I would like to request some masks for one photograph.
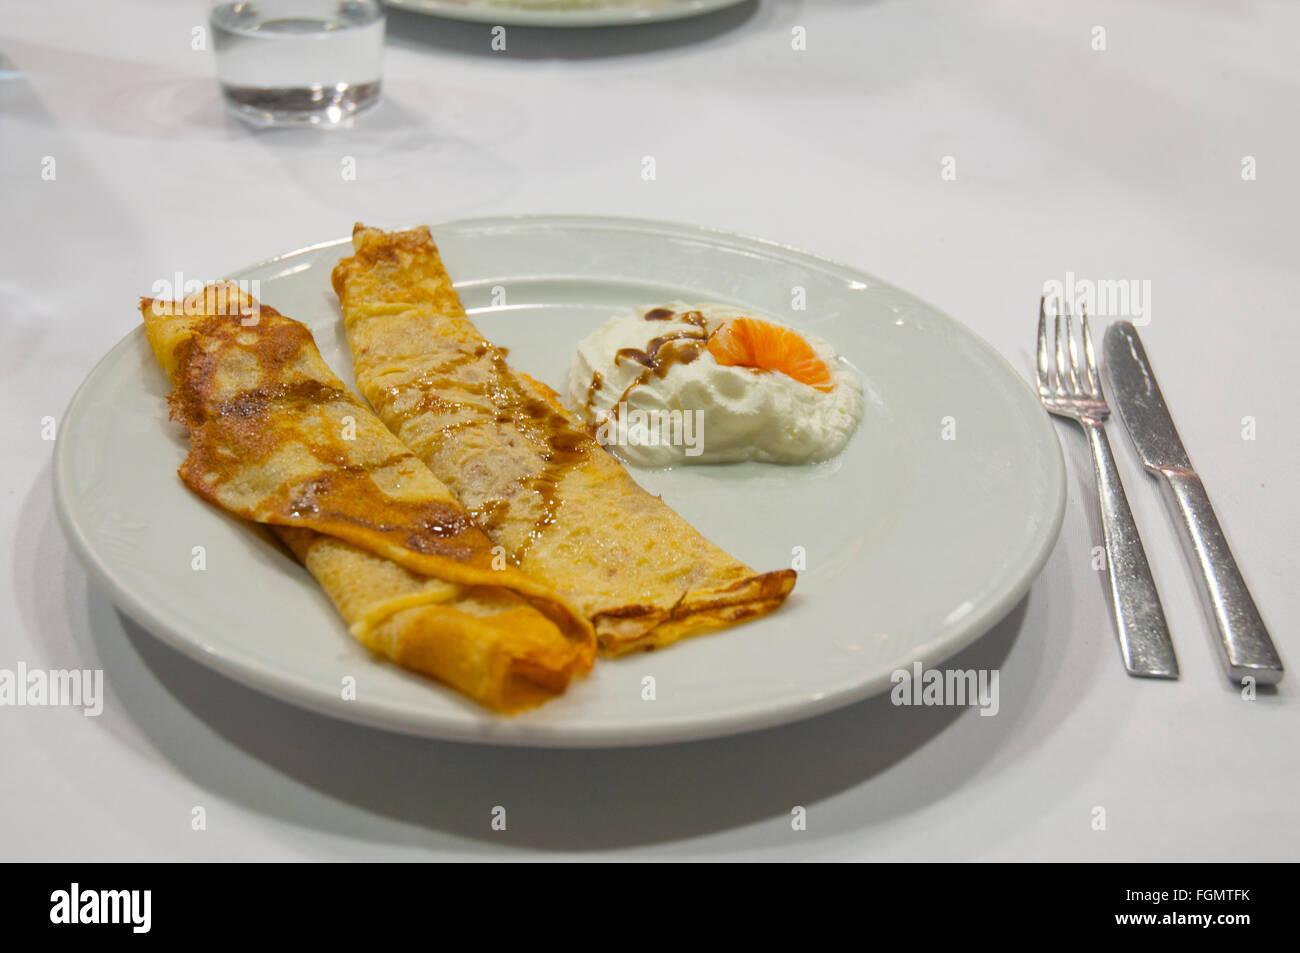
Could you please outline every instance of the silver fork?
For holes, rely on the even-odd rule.
[[[1128,672],[1133,676],[1177,679],[1179,668],[1161,604],[1141,540],[1125,494],[1103,424],[1110,412],[1103,393],[1085,311],[1080,315],[1086,374],[1081,368],[1068,305],[1056,304],[1054,368],[1050,358],[1044,295],[1040,302],[1037,342],[1037,384],[1041,402],[1050,413],[1078,421],[1088,437],[1094,459],[1110,585],[1120,649]]]

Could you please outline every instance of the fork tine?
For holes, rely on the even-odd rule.
[[[1081,393],[1079,382],[1079,361],[1076,341],[1072,328],[1072,316],[1067,302],[1066,309],[1066,336],[1070,366],[1069,371],[1069,377],[1071,392],[1076,395]]]
[[[1056,306],[1055,325],[1055,391],[1058,396],[1065,396],[1066,392],[1065,386],[1067,378],[1063,331],[1063,306],[1061,301],[1058,297]]]
[[[1050,395],[1050,379],[1049,354],[1047,340],[1047,329],[1045,309],[1045,294],[1040,299],[1040,310],[1038,322],[1037,341],[1037,380],[1038,388],[1041,398]]]
[[[1082,316],[1081,320],[1088,384],[1090,396],[1100,399],[1102,395],[1098,369],[1087,317],[1086,308],[1081,308]]]

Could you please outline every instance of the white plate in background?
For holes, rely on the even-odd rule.
[[[587,27],[629,25],[679,19],[701,15],[736,5],[746,0],[571,0],[567,3],[548,4],[537,0],[384,0],[387,6],[419,13],[475,22],[505,25],[549,27]]]

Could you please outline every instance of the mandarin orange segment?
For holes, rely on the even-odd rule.
[[[810,345],[794,331],[784,327],[755,319],[741,317],[728,320],[709,337],[707,348],[719,365],[747,367],[780,372],[819,391],[830,392],[835,386],[829,370]]]

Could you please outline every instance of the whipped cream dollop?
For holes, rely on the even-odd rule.
[[[568,376],[568,403],[595,432],[597,440],[627,462],[646,467],[753,461],[794,464],[826,460],[841,451],[859,424],[865,403],[859,375],[821,338],[781,324],[764,315],[727,305],[672,302],[612,317],[580,342]],[[808,345],[824,365],[829,377],[812,386],[775,369],[720,363],[709,348],[709,338],[729,322],[746,318],[792,332]]]

